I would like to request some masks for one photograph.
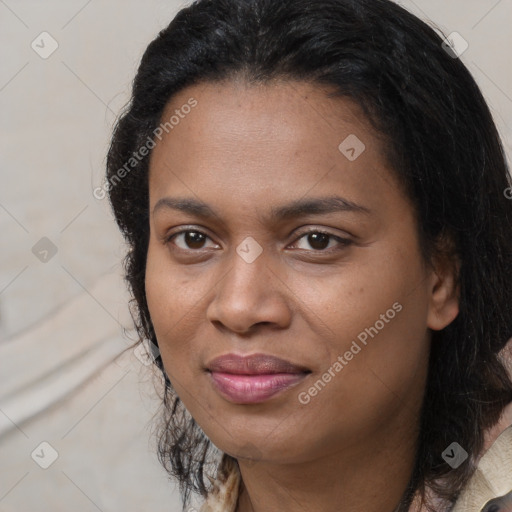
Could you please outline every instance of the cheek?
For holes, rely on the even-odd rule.
[[[157,334],[172,325],[174,320],[177,316],[176,308],[177,304],[176,297],[177,297],[175,284],[172,280],[172,274],[166,271],[167,265],[160,249],[154,243],[150,241],[148,252],[146,265],[145,284],[146,297],[151,318],[154,327]]]
[[[304,300],[309,326],[316,326],[318,334],[324,333],[317,353],[327,352],[326,358],[322,356],[314,381],[299,390],[308,393],[310,401],[303,412],[310,420],[325,431],[328,424],[334,437],[339,429],[354,428],[354,436],[357,429],[371,429],[396,412],[399,405],[410,404],[414,408],[423,391],[428,367],[429,339],[426,324],[428,301],[423,282],[424,278],[419,255],[391,250],[387,253],[381,252],[374,261],[360,262],[352,267],[343,269],[333,278],[309,281],[302,278],[300,287],[293,291]],[[351,421],[347,422],[345,414],[349,414]]]
[[[192,283],[184,276],[184,272],[171,267],[169,258],[166,249],[155,243],[150,242],[147,259],[145,281],[146,296],[149,310],[165,369],[172,381],[172,377],[182,375],[189,365],[187,364],[191,351],[190,341],[193,337],[193,333],[199,322],[198,306],[193,307],[200,302],[201,296],[205,294],[199,287],[199,283]]]
[[[145,287],[148,306],[155,330],[165,333],[164,339],[171,335],[174,330],[181,329],[189,323],[191,317],[195,316],[202,305],[201,299],[205,296],[212,285],[209,280],[207,272],[202,273],[200,279],[191,275],[189,271],[183,266],[173,264],[166,247],[155,241],[150,241],[147,258],[145,281]]]
[[[322,343],[330,345],[331,355],[342,353],[350,347],[351,341],[361,334],[360,339],[364,343],[365,337],[371,339],[366,330],[376,326],[380,339],[385,332],[390,332],[389,344],[398,343],[401,338],[392,334],[405,333],[405,339],[408,332],[413,338],[425,331],[427,300],[423,284],[424,277],[419,256],[413,249],[399,248],[395,245],[384,243],[374,249],[358,249],[357,255],[352,256],[344,263],[326,272],[308,275],[293,268],[283,276],[295,302],[301,310],[297,316],[304,316],[308,324],[322,334]],[[405,308],[405,313],[396,310]]]
[[[293,424],[299,422],[308,424],[307,432],[297,430],[295,442],[309,447],[313,452],[329,453],[333,446],[345,443],[349,446],[356,440],[378,438],[386,425],[394,424],[393,418],[401,417],[404,430],[413,425],[423,394],[427,377],[429,344],[422,326],[424,319],[413,301],[400,300],[402,308],[399,312],[392,308],[387,317],[388,323],[381,324],[379,316],[370,314],[371,320],[361,322],[360,326],[352,325],[353,336],[347,335],[343,325],[331,323],[332,329],[338,329],[339,337],[329,347],[329,365],[324,367],[304,386],[295,393],[297,407],[296,414],[290,414],[290,422],[286,421],[279,427],[281,435],[289,437]]]

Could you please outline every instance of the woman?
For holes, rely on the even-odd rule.
[[[385,511],[506,509],[512,487],[512,429],[508,428],[512,385],[502,352],[512,334],[512,289],[507,281],[512,267],[512,204],[505,191],[512,185],[495,125],[477,85],[452,48],[423,22],[388,0],[201,0],[182,10],[147,48],[134,82],[132,100],[117,124],[107,160],[110,199],[119,226],[130,247],[126,262],[127,279],[134,297],[134,316],[141,339],[149,340],[160,353],[155,361],[164,382],[159,458],[181,485],[184,511],[194,491],[207,499],[201,510],[256,511]]]

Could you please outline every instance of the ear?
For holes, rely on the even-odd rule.
[[[460,260],[456,252],[452,238],[442,235],[439,239],[437,245],[437,252],[434,258],[433,265],[429,279],[428,293],[429,293],[427,322],[427,326],[433,330],[441,330],[451,323],[457,316],[459,312],[460,288],[458,281],[458,276],[460,269]]]

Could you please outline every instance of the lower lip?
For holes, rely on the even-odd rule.
[[[294,374],[286,373],[254,375],[248,375],[232,374],[217,372],[209,372],[212,382],[220,393],[231,402],[242,404],[260,403],[265,401],[280,392],[296,384],[304,379],[309,374],[303,373]]]

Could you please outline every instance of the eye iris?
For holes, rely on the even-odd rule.
[[[189,231],[185,233],[185,242],[188,247],[197,249],[201,248],[204,243],[205,239],[204,235],[200,233],[192,231]]]
[[[308,235],[308,243],[315,249],[320,249],[318,250],[324,249],[328,246],[329,242],[329,235],[322,233],[312,233]]]

